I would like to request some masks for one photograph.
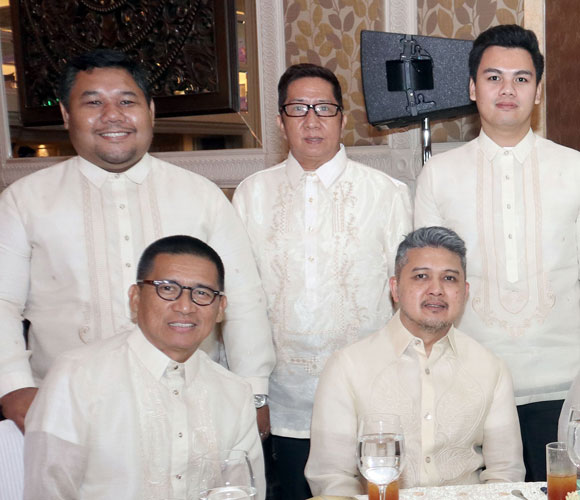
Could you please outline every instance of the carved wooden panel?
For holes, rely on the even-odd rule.
[[[157,117],[238,111],[239,107],[235,29],[235,8],[233,0],[15,0],[11,2],[22,119],[25,125],[60,123],[56,94],[62,66],[74,55],[99,47],[111,48],[123,51],[142,62],[149,72],[152,93],[155,97]]]

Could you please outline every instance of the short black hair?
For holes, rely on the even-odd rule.
[[[520,48],[526,50],[531,56],[536,72],[536,85],[540,82],[544,69],[544,58],[539,49],[537,37],[533,31],[525,29],[518,25],[512,24],[501,25],[490,28],[480,34],[475,40],[469,55],[469,68],[470,76],[475,83],[478,70],[484,51],[491,46],[496,46],[508,48]]]
[[[287,98],[288,86],[294,81],[303,78],[320,78],[329,82],[332,86],[333,90],[333,94],[337,104],[342,108],[343,107],[342,92],[340,84],[334,73],[328,69],[321,66],[309,63],[303,63],[290,66],[280,78],[278,85],[278,104],[279,110],[284,105]]]
[[[58,97],[64,106],[68,111],[70,94],[78,73],[82,71],[90,71],[96,68],[114,68],[123,69],[127,71],[144,94],[149,105],[151,101],[150,89],[147,72],[140,64],[132,59],[126,54],[119,51],[108,49],[97,49],[76,56],[69,61],[64,68],[63,77],[59,84]]]
[[[137,280],[141,280],[146,279],[150,272],[153,270],[155,258],[160,254],[181,255],[191,255],[206,259],[214,264],[216,268],[218,277],[218,284],[220,291],[224,291],[225,273],[223,263],[220,257],[214,249],[204,242],[194,237],[183,235],[175,235],[162,238],[150,244],[144,251],[139,261],[137,272]]]
[[[407,254],[409,250],[416,248],[443,248],[459,256],[464,274],[466,277],[466,249],[464,241],[452,230],[444,227],[435,226],[429,227],[422,227],[406,235],[404,239],[400,244],[397,250],[395,261],[395,273],[397,278],[399,278],[403,267],[407,264],[408,260]]]

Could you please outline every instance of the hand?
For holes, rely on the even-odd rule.
[[[13,421],[20,429],[24,434],[24,420],[30,406],[39,388],[28,387],[9,392],[0,399],[0,404],[4,417]]]
[[[269,437],[270,433],[270,422],[269,407],[270,406],[266,405],[256,410],[257,414],[257,422],[261,440],[263,441]]]

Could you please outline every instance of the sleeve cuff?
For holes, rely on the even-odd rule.
[[[22,372],[13,372],[0,377],[0,398],[9,393],[19,389],[30,387],[38,387],[31,374]]]

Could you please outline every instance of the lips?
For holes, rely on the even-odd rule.
[[[435,311],[444,310],[448,308],[448,307],[447,303],[440,301],[426,301],[422,303],[422,307],[426,308],[430,310]]]
[[[321,137],[305,137],[304,140],[306,142],[309,144],[317,144],[323,141],[323,138]]]
[[[187,322],[180,322],[174,321],[176,322],[169,322],[169,326],[172,328],[177,329],[190,329],[195,327],[196,325],[195,323]]]
[[[496,107],[503,110],[510,110],[515,109],[518,107],[517,103],[510,101],[508,102],[500,102],[496,103]]]
[[[99,131],[95,132],[101,137],[107,139],[114,139],[123,138],[129,136],[130,134],[135,132],[135,130],[128,130],[122,129],[120,130],[113,130]]]

